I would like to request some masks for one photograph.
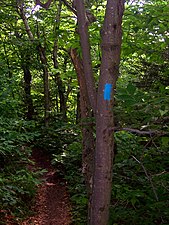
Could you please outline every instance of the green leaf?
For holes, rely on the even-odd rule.
[[[137,201],[136,197],[133,196],[131,200],[132,205],[134,206]]]
[[[134,95],[135,91],[136,91],[136,87],[131,83],[129,83],[127,87],[127,90],[129,94]]]
[[[163,137],[161,138],[162,144],[163,147],[168,147],[169,145],[169,137]]]
[[[160,109],[159,111],[161,116],[166,115],[164,114],[168,113],[168,110],[162,110]]]

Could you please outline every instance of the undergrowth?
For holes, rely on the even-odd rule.
[[[70,199],[72,207],[72,223],[76,225],[86,225],[87,213],[87,203],[88,201],[85,187],[84,180],[81,169],[82,161],[82,151],[80,130],[77,125],[67,124],[59,120],[59,121],[53,123],[47,128],[44,127],[41,131],[41,133],[34,144],[36,148],[43,149],[51,158],[52,165],[57,168],[57,172],[61,175],[60,176],[65,178],[68,184],[68,188],[70,196]]]
[[[70,197],[72,208],[72,224],[77,225],[86,225],[87,217],[87,206],[88,202],[84,179],[81,168],[82,162],[82,150],[81,141],[79,140],[79,136],[78,136],[76,137],[75,137],[72,143],[68,145],[68,146],[63,152],[61,155],[53,154],[53,157],[52,164],[56,166],[61,163],[63,164],[64,170],[59,171],[61,174],[64,173],[63,175],[66,180],[67,180]]]
[[[15,119],[8,119],[0,116],[0,215],[1,219],[0,224],[5,224],[8,220],[12,220],[17,222],[22,219],[30,213],[30,208],[34,194],[35,194],[36,188],[39,183],[38,177],[42,172],[33,172],[28,168],[34,163],[30,160],[31,152],[31,148],[28,146],[32,144],[31,143],[39,134],[37,131],[33,132],[32,130],[35,126],[34,122],[28,122],[23,120]]]
[[[71,126],[68,124],[53,123],[49,128],[36,127],[34,122],[29,122],[22,120],[0,118],[0,215],[2,219],[10,216],[17,218],[17,222],[21,220],[28,214],[36,188],[39,183],[38,178],[41,172],[35,173],[27,167],[33,163],[30,159],[32,146],[38,148],[42,148],[52,157],[52,164],[58,168],[58,165],[63,165],[59,172],[67,180],[72,206],[72,215],[73,219],[72,223],[75,225],[87,225],[87,210],[88,200],[81,168],[82,162],[82,151],[80,129],[75,126]],[[115,139],[117,147],[117,152],[114,163],[113,172],[112,201],[111,199],[110,218],[109,225],[160,225],[168,225],[169,217],[169,157],[168,148],[169,140],[167,135],[158,136],[140,136],[124,131],[119,131],[115,133]],[[3,224],[3,219],[0,223]]]
[[[110,212],[110,218],[109,225],[119,225],[123,224],[128,225],[149,225],[168,224],[169,218],[169,194],[168,190],[169,184],[169,173],[168,169],[169,161],[169,155],[167,146],[168,142],[164,141],[164,137],[159,137],[153,139],[153,143],[149,143],[151,138],[146,136],[141,137],[126,131],[120,131],[115,133],[115,138],[117,146],[117,152],[114,164],[113,175],[112,198]],[[80,140],[75,139],[63,152],[61,155],[53,154],[53,164],[62,163],[66,171],[62,171],[68,183],[73,210],[73,225],[83,225],[87,224],[87,205],[88,201],[85,189],[84,180],[81,169],[81,156],[82,148]]]
[[[169,224],[169,194],[168,190],[169,184],[169,173],[168,169],[169,161],[169,155],[167,145],[163,141],[163,137],[158,137],[153,139],[153,143],[149,143],[151,138],[145,137],[139,137],[126,131],[116,132],[115,137],[117,144],[117,154],[115,160],[113,171],[113,176],[112,197],[110,219],[110,225],[118,225],[122,224],[129,225],[148,225]]]

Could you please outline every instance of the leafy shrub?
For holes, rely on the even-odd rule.
[[[86,224],[87,214],[87,205],[88,201],[87,196],[84,180],[81,169],[82,161],[82,147],[80,142],[75,140],[70,144],[69,144],[67,148],[62,154],[63,155],[58,155],[54,154],[53,157],[53,164],[61,163],[63,164],[65,169],[64,174],[64,176],[68,183],[69,193],[70,193],[70,197],[72,204],[72,211],[73,221],[71,221],[77,225],[84,225]]]
[[[112,199],[111,212],[110,225],[116,224],[137,225],[146,224],[144,225],[166,224],[169,220],[169,195],[168,191],[169,183],[169,176],[167,166],[169,163],[169,155],[168,150],[161,145],[162,136],[157,138],[152,145],[148,146],[145,144],[149,142],[149,138],[145,137],[138,137],[125,131],[117,132],[115,136],[117,144],[117,155],[115,160],[113,178]]]
[[[156,91],[147,91],[139,89],[134,85],[134,84],[130,83],[128,85],[123,87],[123,86],[118,85],[116,97],[116,102],[115,113],[116,123],[121,126],[126,126],[126,125],[139,128],[139,129],[143,128],[152,129],[161,129],[165,130],[169,128],[165,124],[166,119],[168,118],[169,112],[169,89],[165,89],[162,85],[161,88],[158,92]]]
[[[18,218],[22,218],[27,214],[38,183],[38,177],[40,173],[31,172],[27,167],[33,163],[29,158],[31,154],[31,148],[28,147],[34,139],[40,134],[36,131],[32,132],[35,127],[34,122],[28,122],[23,120],[11,119],[7,119],[3,117],[0,117],[0,205],[1,219],[7,213],[15,215]]]
[[[49,155],[56,154],[60,154],[65,150],[66,150],[68,145],[72,143],[74,140],[78,138],[76,132],[74,131],[74,127],[73,125],[65,124],[65,122],[64,122],[56,120],[48,127],[39,127],[39,128],[41,131],[41,133],[38,138],[37,137],[34,143],[34,146],[38,148],[42,149],[48,153]]]
[[[1,185],[0,192],[0,203],[1,201],[0,207],[4,210],[8,210],[6,211],[10,212],[19,218],[20,217],[24,217],[30,209],[32,199],[33,199],[36,189],[36,188],[39,183],[38,179],[39,173],[35,174],[36,173],[31,172],[27,169],[23,168],[19,170],[19,167],[14,173],[10,172],[9,174],[3,173],[1,174],[0,179],[0,187]]]

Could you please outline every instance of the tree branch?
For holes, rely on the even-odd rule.
[[[34,37],[32,32],[28,23],[28,21],[25,14],[23,4],[22,4],[19,6],[18,4],[17,9],[18,13],[23,21],[25,28],[27,34],[31,42],[32,41],[33,42],[34,41]]]
[[[168,134],[168,132],[153,130],[146,131],[130,128],[124,128],[114,127],[113,130],[116,131],[123,131],[121,130],[127,131],[133,133],[135,133],[141,135],[151,135],[149,136],[153,135],[157,135],[162,136]]]
[[[75,15],[77,15],[77,11],[71,6],[70,5],[66,0],[60,0],[64,3],[65,7],[66,5],[68,9],[72,11]]]
[[[36,5],[39,5],[44,8],[47,9],[49,8],[52,1],[53,0],[49,0],[45,3],[41,3],[41,1],[39,0],[35,0]]]

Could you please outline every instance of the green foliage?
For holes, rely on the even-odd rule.
[[[28,168],[34,163],[30,159],[31,154],[31,150],[29,146],[31,143],[39,134],[36,132],[30,131],[35,128],[34,122],[29,122],[22,120],[11,119],[7,119],[1,116],[0,119],[0,174],[0,213],[2,209],[1,217],[3,221],[4,212],[10,214],[17,215],[17,218],[21,218],[27,215],[30,209],[32,199],[35,193],[37,185],[39,184],[38,178],[41,172],[35,173]]]
[[[139,225],[144,224],[167,224],[169,217],[169,208],[168,210],[169,203],[168,199],[169,199],[168,191],[169,181],[168,167],[169,163],[169,156],[168,149],[169,145],[164,147],[162,143],[163,137],[153,139],[152,143],[150,143],[152,138],[142,137],[138,137],[125,131],[117,132],[115,136],[117,145],[117,153],[114,165],[112,197],[111,215],[110,222],[111,225],[116,224],[135,224]],[[166,140],[165,145],[169,141],[166,136]]]
[[[64,167],[65,171],[64,172],[64,176],[68,183],[68,186],[70,195],[70,199],[72,203],[72,213],[73,219],[72,217],[72,222],[77,225],[84,225],[86,224],[87,214],[87,208],[88,200],[85,186],[84,182],[84,178],[82,174],[81,168],[82,162],[82,147],[80,142],[76,140],[72,141],[72,142],[62,154],[63,155],[58,155],[54,154],[53,157],[53,164],[56,165],[59,163],[62,163]],[[63,173],[62,171],[59,172]]]
[[[17,216],[17,218],[22,217],[20,218],[25,217],[30,210],[30,207],[32,203],[32,200],[34,196],[36,189],[36,188],[39,183],[38,179],[37,179],[40,173],[35,174],[34,172],[30,172],[30,170],[20,167],[22,168],[18,168],[13,171],[7,170],[9,171],[5,171],[1,174],[0,183],[1,188],[0,189],[0,197],[1,203],[0,208],[4,210]]]
[[[34,142],[34,146],[37,148],[42,149],[48,153],[49,155],[56,154],[62,154],[65,150],[69,144],[71,144],[74,140],[78,139],[77,134],[74,130],[75,126],[71,124],[70,125],[61,120],[58,116],[57,118],[53,119],[55,120],[48,126],[50,127],[44,127],[44,125],[39,124],[38,129],[41,130],[40,134],[36,139]]]
[[[169,97],[168,99],[169,94],[169,90],[168,88],[161,85],[159,90],[154,91],[154,90],[150,91],[144,90],[137,88],[134,84],[130,82],[127,86],[121,86],[121,84],[118,85],[116,97],[116,103],[115,114],[117,122],[122,126],[126,126],[126,124],[133,127],[138,127],[144,129],[144,128],[149,129],[157,129],[155,128],[166,130],[169,128],[164,124],[166,119],[169,114]]]
[[[169,26],[167,20],[168,16],[168,8],[166,0],[162,0],[160,1],[145,1],[141,3],[139,0],[134,2],[130,1],[126,4],[126,8],[125,13],[123,19],[123,36],[122,59],[122,65],[121,69],[122,73],[122,76],[129,80],[129,79],[137,81],[138,87],[159,87],[160,84],[164,85],[168,85],[168,67],[168,30]]]

